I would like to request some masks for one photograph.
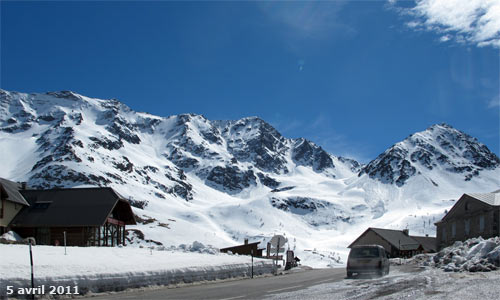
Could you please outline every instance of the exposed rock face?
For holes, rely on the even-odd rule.
[[[299,165],[309,166],[313,168],[315,171],[320,172],[328,168],[333,168],[335,167],[331,156],[320,147],[309,141],[304,139],[299,139],[295,141],[292,156],[293,160]]]
[[[272,205],[277,208],[287,211],[292,211],[301,214],[310,213],[326,207],[331,206],[331,203],[324,201],[316,199],[304,197],[296,197],[282,198],[272,197],[270,200]]]
[[[240,191],[245,188],[249,187],[256,184],[256,177],[251,170],[246,171],[242,171],[236,167],[223,167],[217,166],[211,170],[206,179],[207,185],[217,188],[219,188],[225,191],[230,192]]]
[[[289,149],[290,140],[286,139],[270,125],[259,118],[255,117],[241,119],[237,121],[232,121],[220,124],[221,131],[227,142],[227,148],[237,161],[251,163],[260,170],[272,173],[288,173],[289,171],[286,165],[287,161],[284,157]]]

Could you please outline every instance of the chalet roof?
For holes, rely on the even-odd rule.
[[[488,204],[492,206],[500,206],[500,190],[490,193],[469,193],[465,195],[467,195],[483,202]]]
[[[30,205],[28,203],[19,191],[21,187],[20,183],[15,182],[2,178],[0,178],[0,187],[7,196],[6,200],[12,202],[23,205],[28,206]]]
[[[401,250],[415,250],[419,248],[419,243],[415,240],[401,231],[402,230],[395,230],[375,228],[371,228],[372,230],[391,244],[395,247]]]
[[[420,243],[404,233],[404,232],[400,230],[396,230],[376,228],[372,228],[370,227],[352,243],[348,246],[349,248],[353,246],[359,238],[361,238],[364,234],[370,230],[374,232],[383,239],[385,240],[397,249],[402,250],[416,250],[420,247]]]
[[[436,238],[434,237],[413,236],[412,236],[409,236],[414,239],[421,244],[424,250],[430,252],[435,252],[437,251],[436,242]]]
[[[234,249],[238,249],[242,248],[253,247],[253,246],[257,247],[260,242],[253,242],[255,243],[250,243],[246,244],[233,246],[231,247],[221,248],[220,251],[230,251]]]
[[[22,210],[11,222],[11,226],[16,227],[60,227],[83,226],[100,226],[104,224],[112,212],[118,214],[114,218],[125,222],[125,224],[136,224],[130,205],[128,201],[119,196],[112,188],[72,188],[70,189],[28,190],[22,190],[21,193],[30,204],[30,207]]]

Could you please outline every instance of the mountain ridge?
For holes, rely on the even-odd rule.
[[[333,261],[321,261],[325,257],[333,256],[303,251],[321,246],[340,254],[363,226],[406,226],[433,235],[432,229],[422,227],[421,223],[408,216],[409,207],[426,221],[435,221],[451,203],[442,200],[458,198],[460,191],[481,192],[499,189],[500,170],[498,157],[475,139],[447,125],[434,125],[395,144],[364,166],[355,160],[330,154],[320,146],[304,138],[287,138],[260,117],[249,117],[238,120],[209,120],[202,115],[185,114],[162,117],[143,112],[136,112],[116,99],[104,100],[86,97],[69,91],[29,94],[0,90],[0,155],[5,158],[0,176],[13,180],[24,181],[38,188],[86,186],[110,186],[130,200],[139,220],[157,220],[152,223],[144,222],[137,226],[148,238],[167,244],[189,243],[196,240],[219,246],[230,244],[247,237],[254,240],[280,232],[288,235],[302,255],[316,261],[318,266],[326,266]]]

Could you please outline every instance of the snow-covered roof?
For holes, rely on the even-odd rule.
[[[486,203],[493,206],[500,206],[500,190],[498,190],[492,193],[472,193],[466,195],[470,195],[469,196]]]

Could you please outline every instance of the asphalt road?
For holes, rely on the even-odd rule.
[[[303,289],[312,286],[324,283],[340,281],[346,277],[345,268],[331,268],[329,269],[317,269],[307,270],[275,276],[246,279],[196,285],[191,285],[175,288],[168,288],[129,290],[123,292],[97,295],[91,298],[95,300],[100,299],[148,299],[152,300],[159,299],[217,299],[221,300],[238,299],[260,299],[266,296]]]

